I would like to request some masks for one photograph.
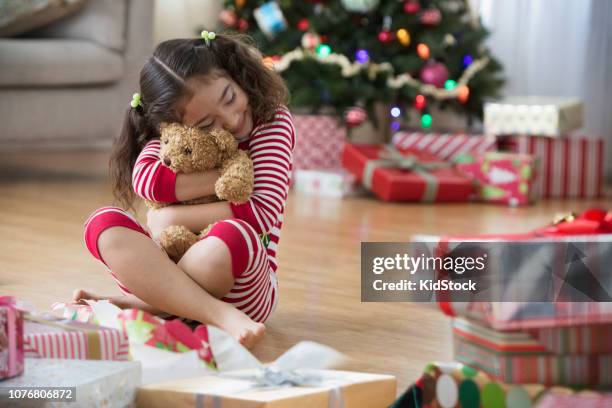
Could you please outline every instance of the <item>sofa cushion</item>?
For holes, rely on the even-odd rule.
[[[77,11],[83,4],[84,0],[2,0],[0,3],[0,37],[7,37],[17,35],[48,24],[56,20],[61,19],[68,15]]]
[[[78,12],[62,20],[33,31],[27,35],[30,37],[49,38],[63,38],[82,39],[89,40],[101,45],[121,52],[125,47],[127,8],[127,4],[128,0],[89,0],[85,4]]]
[[[7,87],[38,86],[83,85],[110,83],[120,79],[123,73],[123,58],[115,52],[91,42],[82,40],[65,40],[43,39],[39,40],[23,39],[0,39],[0,86]]]

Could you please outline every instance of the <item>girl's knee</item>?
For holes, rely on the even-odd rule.
[[[103,207],[93,212],[86,221],[84,227],[84,240],[87,248],[93,256],[103,262],[99,248],[99,239],[103,232],[113,227],[123,227],[128,228],[148,236],[149,235],[140,225],[135,218],[121,208],[115,207]]]

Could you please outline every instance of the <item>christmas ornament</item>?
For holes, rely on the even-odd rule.
[[[470,94],[469,87],[466,85],[462,85],[458,87],[458,93],[457,97],[460,103],[466,103],[469,97],[469,92]]]
[[[426,105],[426,99],[422,94],[421,96],[420,94],[416,96],[415,99],[414,105],[415,109],[420,110],[424,109]]]
[[[297,27],[300,31],[307,31],[309,28],[309,23],[308,19],[303,19],[298,22]]]
[[[356,61],[362,64],[369,62],[369,54],[367,50],[363,49],[360,49],[356,51],[355,56]]]
[[[255,19],[259,27],[266,36],[271,39],[277,34],[287,29],[287,24],[281,9],[276,1],[270,1],[255,9],[253,13]]]
[[[417,45],[417,53],[420,58],[425,60],[429,58],[430,54],[430,52],[429,47],[425,44],[421,43]]]
[[[357,107],[352,107],[347,110],[345,114],[345,121],[348,127],[356,127],[362,125],[365,120],[367,116],[366,112],[363,108]]]
[[[457,41],[456,41],[455,37],[451,34],[446,34],[444,37],[444,44],[447,46],[451,46],[455,45]]]
[[[392,32],[387,30],[382,30],[384,31],[379,32],[378,37],[379,41],[383,43],[387,43],[393,41],[393,37],[394,37]]]
[[[435,62],[429,62],[421,69],[420,74],[420,78],[423,83],[434,85],[435,87],[440,88],[444,86],[448,78],[449,74],[448,70],[444,64]]]
[[[409,31],[403,28],[398,30],[397,29],[396,36],[401,45],[405,46],[405,47],[409,45],[410,43],[410,36]]]
[[[439,10],[435,8],[431,8],[426,10],[425,10],[421,13],[420,20],[422,24],[427,25],[438,25],[440,22],[442,17],[441,14],[440,10]]]
[[[361,13],[366,13],[374,9],[379,4],[379,0],[341,0],[342,5],[350,12]]]
[[[405,2],[403,7],[405,12],[408,14],[415,14],[419,12],[420,10],[420,5],[418,1],[410,0],[409,0]]]
[[[232,10],[227,9],[221,11],[219,16],[220,20],[224,25],[229,27],[233,27],[236,25],[237,21],[237,17],[234,11]]]
[[[244,5],[246,1],[247,0],[235,0],[235,4],[237,9],[241,9]]]
[[[249,24],[247,20],[243,18],[241,18],[238,22],[238,28],[240,31],[244,31],[248,30],[249,26]]]
[[[304,49],[313,50],[319,45],[321,41],[319,36],[317,34],[310,32],[308,32],[303,35],[301,40],[301,44]]]

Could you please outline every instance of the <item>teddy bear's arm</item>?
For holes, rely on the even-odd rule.
[[[221,175],[215,184],[215,190],[216,194],[220,199],[239,204],[244,203],[248,201],[253,191],[254,179],[253,164],[246,151],[238,150],[234,156],[224,162],[221,169]]]

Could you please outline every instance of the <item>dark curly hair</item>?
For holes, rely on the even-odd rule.
[[[182,114],[179,110],[179,101],[190,97],[193,91],[186,85],[188,80],[196,77],[209,78],[214,75],[227,75],[243,89],[248,97],[255,125],[269,121],[279,107],[288,103],[288,91],[280,75],[264,65],[261,54],[257,51],[249,37],[237,34],[219,34],[207,46],[202,38],[192,39],[176,39],[165,41],[159,44],[140,72],[140,90],[142,105],[127,110],[120,136],[115,140],[109,166],[113,185],[113,193],[117,203],[131,209],[135,197],[131,184],[131,174],[138,155],[147,142],[155,138],[159,138],[159,124],[163,122],[180,122]]]

